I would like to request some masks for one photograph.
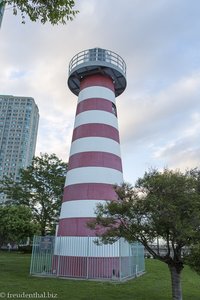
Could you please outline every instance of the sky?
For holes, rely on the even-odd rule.
[[[188,168],[199,167],[200,163],[200,19],[199,15],[200,7],[200,0],[100,0],[77,0],[75,8],[80,11],[75,20],[64,25],[53,26],[48,24],[33,23],[26,18],[26,24],[21,24],[21,15],[13,16],[12,10],[6,8],[0,32],[0,94],[33,97],[39,108],[40,116],[36,151],[36,155],[43,153],[55,153],[60,158],[67,162],[68,160],[74,121],[77,99],[70,91],[67,86],[68,65],[72,57],[82,50],[98,47],[114,51],[124,58],[127,65],[127,87],[123,94],[117,98],[118,115],[124,176],[124,180],[134,184],[138,177],[142,177],[151,167],[161,170],[166,167],[183,171]]]

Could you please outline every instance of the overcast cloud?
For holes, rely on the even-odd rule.
[[[32,23],[27,19],[25,25],[21,24],[21,16],[14,17],[11,10],[6,10],[0,32],[0,94],[8,94],[26,96],[30,96],[34,98],[40,110],[40,120],[37,145],[37,155],[41,152],[54,152],[66,162],[68,158],[76,105],[76,98],[67,87],[67,77],[69,60],[78,52],[88,48],[99,47],[112,50],[122,56],[127,64],[127,90],[117,99],[123,163],[124,169],[124,179],[132,183],[150,167],[161,168],[166,167],[182,169],[199,166],[200,138],[199,140],[200,124],[200,21],[199,15],[200,5],[199,0],[125,0],[78,0],[76,5],[80,12],[76,19],[65,26],[40,25],[39,23]]]

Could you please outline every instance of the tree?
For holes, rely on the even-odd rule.
[[[30,237],[30,238],[36,233],[37,233],[38,228],[37,224],[33,221],[33,216],[30,208],[27,207],[22,205],[10,205],[6,206],[0,206],[0,247],[4,244],[11,243],[18,243],[25,238]]]
[[[156,170],[152,170],[146,173],[143,178],[139,178],[134,188],[128,184],[124,184],[120,187],[115,187],[120,201],[111,201],[103,205],[99,204],[97,207],[97,216],[95,220],[88,225],[95,230],[103,243],[111,243],[122,237],[131,242],[137,241],[143,244],[144,246],[154,258],[159,260],[167,265],[171,274],[172,288],[172,296],[173,300],[182,300],[181,280],[180,276],[184,266],[184,261],[182,255],[182,250],[186,247],[192,244],[200,227],[200,204],[196,180],[189,172],[183,173],[176,171],[171,171],[166,169],[161,173]],[[165,244],[166,252],[164,255],[155,250],[151,245],[158,238],[162,239]]]
[[[18,11],[20,11],[22,15],[22,23],[25,23],[25,15],[28,15],[31,21],[35,21],[40,20],[42,24],[49,22],[53,25],[60,24],[66,24],[66,21],[72,21],[78,12],[79,11],[72,9],[75,5],[75,1],[71,0],[16,0],[2,0],[0,3],[1,8],[5,5],[11,6],[13,9],[13,15],[17,15]]]
[[[200,228],[199,228],[193,241],[193,243],[188,252],[185,259],[185,263],[187,264],[195,271],[200,275]],[[193,176],[196,181],[197,188],[197,192],[199,196],[199,200],[200,198],[200,170],[197,168],[193,169],[188,172]]]
[[[63,192],[66,172],[66,164],[54,154],[49,155],[45,153],[46,154],[41,154],[41,157],[34,157],[30,166],[25,169],[21,169],[20,174],[21,179],[20,182],[14,182],[10,177],[1,182],[3,192],[6,193],[11,203],[20,204],[30,207],[36,220],[40,226],[40,230],[42,235],[49,233],[53,233],[59,216],[59,210],[60,210]]]
[[[191,246],[189,254],[186,258],[186,263],[195,271],[200,275],[200,241],[199,243],[192,245],[192,248]]]

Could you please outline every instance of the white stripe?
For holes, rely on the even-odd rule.
[[[99,203],[105,204],[107,202],[104,200],[75,200],[73,201],[67,201],[62,203],[61,210],[60,219],[68,218],[72,218],[95,217],[96,215],[95,216],[96,205]]]
[[[110,257],[129,256],[130,247],[129,243],[122,240],[116,242],[110,245],[111,244],[103,245],[97,245],[93,242],[98,239],[95,237],[81,237],[67,236],[65,237],[56,237],[55,242],[54,255],[82,257]],[[120,249],[122,242],[123,244],[123,253],[121,253],[121,247]]]
[[[70,156],[74,154],[84,152],[91,151],[106,152],[114,154],[120,157],[121,157],[120,148],[120,144],[117,142],[109,138],[99,137],[84,137],[86,138],[81,138],[74,141],[73,141],[71,145]]]
[[[85,111],[81,113],[76,116],[75,121],[74,128],[75,128],[81,125],[86,124],[97,123],[109,125],[117,129],[118,129],[118,124],[116,116],[112,113],[104,111],[98,110],[92,110],[88,111]]]
[[[65,186],[82,183],[96,183],[115,184],[119,185],[122,184],[123,180],[122,172],[119,171],[114,169],[102,167],[82,167],[80,168],[76,168],[68,171],[66,177]]]
[[[113,91],[108,88],[104,87],[97,86],[94,86],[85,88],[81,91],[80,92],[78,98],[78,103],[86,99],[93,98],[102,98],[110,101],[114,103],[115,103],[115,95]]]

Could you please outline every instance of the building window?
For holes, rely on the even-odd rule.
[[[116,106],[113,102],[112,104],[112,112],[117,118],[117,111]]]

